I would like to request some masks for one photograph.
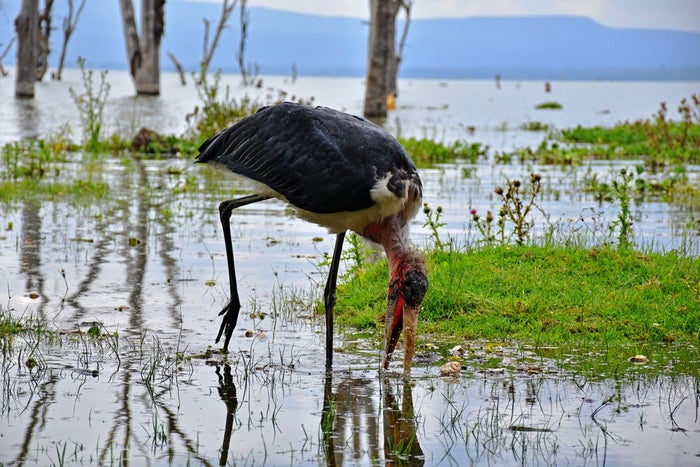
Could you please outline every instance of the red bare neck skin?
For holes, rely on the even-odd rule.
[[[409,378],[415,347],[416,327],[419,308],[428,285],[426,272],[423,258],[418,252],[410,249],[407,229],[398,216],[392,216],[379,223],[367,227],[363,233],[365,237],[383,246],[389,263],[390,273],[389,286],[387,298],[387,307],[385,337],[386,343],[382,368],[387,369],[400,335],[403,330],[404,338],[404,376]]]

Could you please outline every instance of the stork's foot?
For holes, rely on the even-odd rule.
[[[228,352],[228,347],[232,334],[237,322],[240,306],[230,301],[219,313],[218,315],[223,317],[221,325],[215,341],[218,344],[223,334],[224,338],[223,352]]]

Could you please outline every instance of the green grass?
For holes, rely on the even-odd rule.
[[[700,163],[700,95],[695,94],[687,98],[682,99],[677,108],[679,118],[673,119],[669,116],[667,104],[662,101],[658,112],[648,119],[619,123],[611,127],[585,127],[579,126],[561,131],[559,137],[562,142],[606,147],[617,157],[642,157],[652,166],[683,163]]]
[[[26,324],[20,319],[13,317],[11,313],[7,310],[0,306],[0,339],[5,339],[12,335],[25,331],[27,328]]]
[[[488,146],[477,143],[469,143],[462,141],[456,141],[450,145],[424,138],[419,139],[412,137],[407,139],[399,137],[399,141],[407,151],[416,165],[419,167],[429,167],[438,163],[452,162],[456,159],[464,159],[474,163],[479,159],[485,157],[488,150]]]
[[[518,246],[506,245],[461,252],[436,252],[427,254],[430,287],[423,304],[419,324],[419,334],[447,336],[457,339],[513,340],[538,345],[572,345],[577,343],[606,344],[700,343],[700,260],[671,252],[664,254],[641,253],[630,249],[595,248],[591,249],[550,246]],[[337,309],[339,323],[360,328],[381,328],[388,275],[385,262],[378,262],[358,271],[339,286]]]
[[[536,105],[535,108],[537,109],[558,110],[563,108],[562,104],[554,101],[548,101]]]
[[[688,162],[697,163],[700,159],[700,122],[693,123],[677,122],[673,121],[664,123],[648,121],[641,121],[620,123],[610,127],[583,127],[579,126],[561,131],[560,139],[565,143],[587,144],[597,147],[606,147],[605,152],[597,151],[605,155],[612,155],[616,158],[646,158],[656,165]]]
[[[56,199],[63,199],[75,204],[82,205],[86,204],[92,200],[106,198],[110,192],[110,186],[105,182],[79,179],[66,182],[55,181],[44,181],[30,178],[13,181],[0,181],[0,203],[8,204],[20,199],[25,199],[37,198],[43,200]]]

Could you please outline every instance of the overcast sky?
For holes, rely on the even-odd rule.
[[[670,29],[700,31],[700,0],[414,0],[413,17],[417,18],[471,16],[514,15],[547,15],[560,14],[584,16],[590,17],[607,26]],[[369,0],[248,0],[249,6],[262,6],[278,9],[326,15],[368,18]],[[217,2],[222,0],[209,0]]]

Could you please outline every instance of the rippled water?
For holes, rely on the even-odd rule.
[[[460,378],[441,378],[436,364],[416,364],[413,383],[405,386],[397,373],[378,379],[379,348],[374,343],[341,328],[336,334],[334,372],[325,375],[322,319],[311,312],[326,274],[319,262],[332,251],[332,237],[317,227],[294,219],[279,202],[268,201],[236,210],[232,224],[243,310],[228,358],[207,352],[220,325],[216,314],[226,302],[229,287],[216,204],[234,193],[230,181],[185,159],[140,160],[116,157],[94,167],[76,155],[73,162],[57,165],[62,182],[85,177],[110,184],[110,196],[99,202],[74,201],[60,195],[1,206],[0,277],[2,311],[42,320],[56,335],[21,335],[3,343],[0,462],[13,465],[54,464],[254,465],[483,464],[512,465],[692,465],[700,457],[699,390],[697,377],[677,375],[649,350],[650,364],[642,368],[625,361],[609,361],[609,374],[571,374],[566,361],[586,362],[587,350],[560,349],[553,358],[527,348],[505,348],[490,343],[420,342],[430,356],[458,343],[469,349]],[[602,124],[651,116],[660,101],[676,102],[698,89],[698,83],[553,83],[553,94],[546,95],[540,82],[507,83],[498,91],[490,81],[412,81],[401,84],[400,106],[386,124],[403,135],[482,141],[498,151],[540,142],[543,135],[515,130],[520,123],[535,120],[562,126]],[[604,226],[615,214],[615,205],[597,202],[580,191],[581,179],[586,170],[610,177],[622,165],[601,162],[570,168],[484,163],[461,162],[421,171],[427,203],[444,208],[444,235],[463,243],[471,237],[468,209],[494,209],[493,188],[507,179],[541,171],[547,188],[541,207],[551,217],[534,220],[540,232],[556,222],[604,236]],[[146,125],[164,133],[185,131],[184,115],[198,102],[193,88],[180,88],[168,74],[161,98],[135,98],[125,73],[112,72],[108,127],[128,133]],[[6,81],[0,89],[1,142],[48,133],[67,123],[78,132],[78,120],[66,88],[78,85],[73,73],[65,83],[39,83],[35,101],[14,101]],[[656,201],[635,206],[637,241],[664,249],[678,247],[698,233],[686,227],[697,211]],[[266,85],[289,88],[299,96],[316,96],[316,103],[359,113],[363,82],[355,79],[300,78],[294,85],[269,77]],[[564,111],[540,113],[532,107],[543,100],[563,101]],[[412,226],[417,245],[429,240],[421,213]],[[75,332],[95,326],[114,337],[96,340]],[[689,175],[697,180],[698,168],[689,168]],[[465,130],[475,124],[474,136]]]

